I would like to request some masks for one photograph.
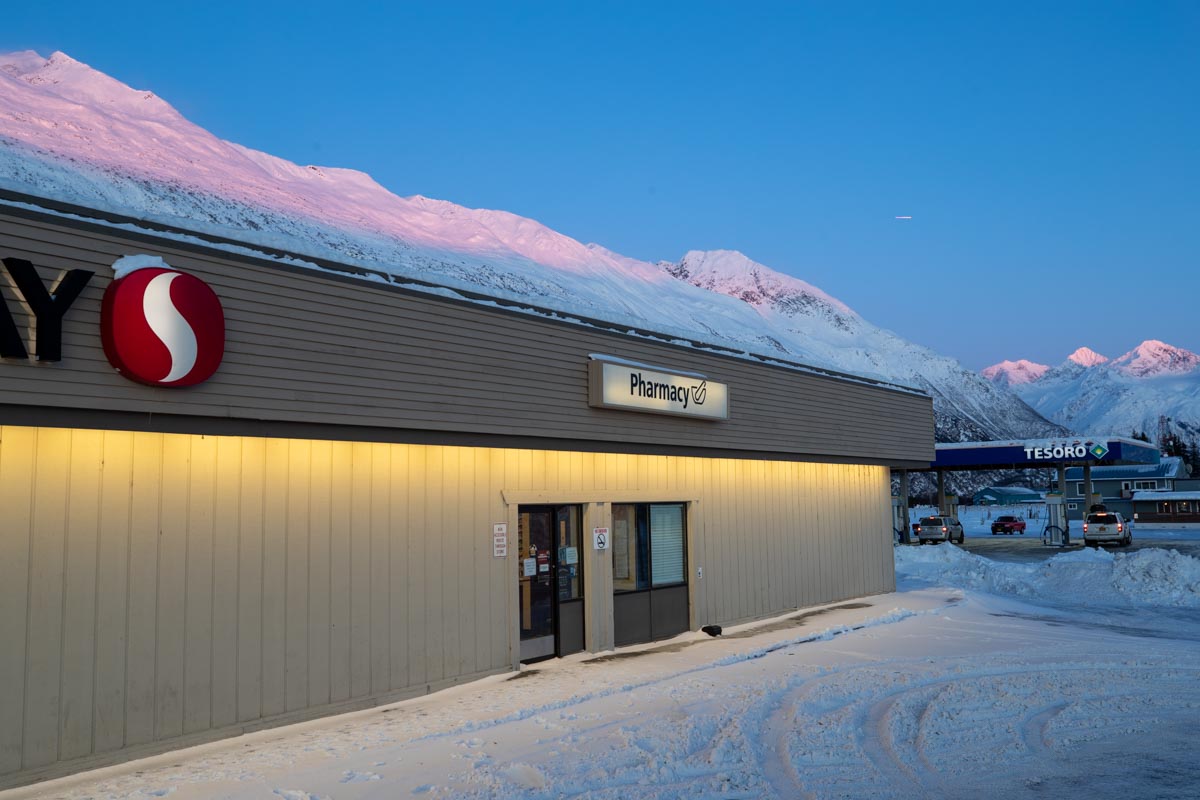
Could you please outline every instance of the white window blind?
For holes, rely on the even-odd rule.
[[[652,587],[685,582],[684,561],[684,521],[682,505],[650,505],[651,564],[652,570]]]

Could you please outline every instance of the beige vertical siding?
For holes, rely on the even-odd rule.
[[[510,520],[521,501],[584,503],[586,527],[608,524],[611,501],[687,500],[693,624],[728,623],[893,588],[887,468],[783,462],[10,427],[0,427],[0,787],[129,754],[414,693],[513,666],[516,623],[515,544],[507,560],[492,557],[492,523]],[[588,530],[589,647],[606,648],[612,641],[609,561],[591,550]]]

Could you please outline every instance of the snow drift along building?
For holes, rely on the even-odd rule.
[[[172,238],[8,207],[0,211],[0,258],[5,259],[0,329],[0,786],[22,783],[104,762],[411,695],[516,667],[524,660],[593,651],[893,588],[889,466],[925,467],[934,456],[930,397],[905,387],[786,364],[759,362],[647,335],[402,288],[360,270],[324,272]]]

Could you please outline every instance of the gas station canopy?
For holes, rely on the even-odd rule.
[[[954,443],[938,443],[935,448],[935,459],[929,468],[936,471],[956,471],[1037,468],[1052,468],[1069,465],[1103,466],[1125,464],[1159,464],[1160,452],[1154,444],[1130,438],[1107,436],[1078,436],[1062,438]]]

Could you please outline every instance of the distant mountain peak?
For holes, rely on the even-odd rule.
[[[1090,367],[1068,360],[1038,381],[1013,387],[1016,393],[1043,415],[1074,430],[1096,434],[1127,434],[1132,431],[1157,431],[1163,417],[1169,418],[1171,430],[1189,442],[1200,439],[1200,355],[1156,340],[1148,340],[1119,358]]]
[[[1150,377],[1158,375],[1187,373],[1196,369],[1200,364],[1200,356],[1185,349],[1176,347],[1157,340],[1146,340],[1131,351],[1114,360],[1112,365],[1124,374],[1136,377]]]
[[[1091,367],[1106,363],[1110,360],[1108,358],[1085,346],[1081,346],[1069,355],[1067,360],[1084,367]]]
[[[50,92],[65,100],[138,118],[154,117],[183,120],[175,109],[152,92],[134,89],[83,63],[60,51],[56,51],[48,58],[43,58],[35,51],[28,50],[0,55],[0,71],[29,84]]]
[[[699,280],[711,282],[752,280],[767,296],[777,296],[783,293],[802,293],[813,297],[835,308],[842,313],[854,315],[853,310],[842,302],[809,283],[798,278],[782,273],[753,260],[738,250],[723,250],[707,251],[692,250],[685,254],[679,265],[693,283]]]
[[[33,50],[24,50],[0,55],[0,71],[15,77],[20,77],[26,74],[40,69],[45,66],[48,60]]]
[[[844,331],[853,330],[859,317],[849,306],[805,281],[772,269],[735,250],[702,251],[688,251],[678,263],[663,262],[659,265],[673,276],[698,287],[740,299],[760,310],[773,310],[787,317],[822,317]]]
[[[1047,365],[1040,364],[1024,359],[1020,359],[1015,361],[1005,360],[982,370],[981,375],[994,383],[1011,386],[1030,383],[1039,379],[1051,368]]]

